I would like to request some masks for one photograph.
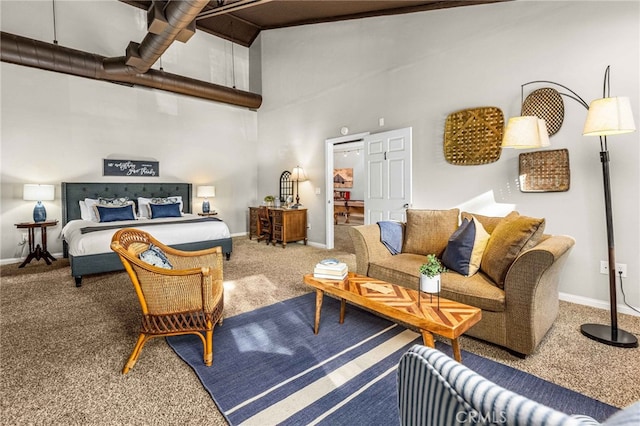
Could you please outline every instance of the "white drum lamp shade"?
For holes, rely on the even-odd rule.
[[[33,211],[33,218],[34,222],[42,222],[46,221],[46,210],[41,201],[54,201],[55,189],[54,185],[24,184],[23,189],[23,200],[28,201],[37,201]]]
[[[588,136],[601,136],[614,135],[628,133],[635,131],[635,125],[629,99],[628,97],[610,97],[597,99],[591,102],[589,108],[583,131],[583,135]]]
[[[204,199],[202,206],[202,213],[210,213],[210,204],[208,200],[209,197],[215,197],[215,186],[197,186],[197,197]]]
[[[535,116],[519,116],[510,118],[504,133],[502,145],[503,148],[529,149],[534,148],[548,147],[550,142],[545,120],[539,118]]]

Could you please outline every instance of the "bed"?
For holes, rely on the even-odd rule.
[[[110,249],[111,238],[116,229],[124,227],[133,227],[147,231],[163,243],[182,250],[198,250],[220,246],[228,261],[232,251],[232,240],[227,225],[221,220],[210,217],[201,217],[191,213],[192,185],[187,183],[77,183],[63,182],[61,186],[62,194],[62,232],[64,257],[69,258],[72,275],[78,288],[82,285],[82,276],[93,274],[123,270],[124,268],[117,254]],[[155,219],[127,220],[103,223],[97,223],[82,219],[80,201],[87,199],[97,199],[102,197],[110,199],[127,197],[135,203],[138,212],[138,201],[140,197],[147,199],[155,198],[178,197],[182,198],[182,217]]]

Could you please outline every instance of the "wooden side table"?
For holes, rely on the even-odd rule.
[[[47,240],[46,235],[47,227],[58,225],[57,219],[52,221],[38,222],[29,222],[14,224],[19,229],[27,229],[28,231],[29,254],[19,268],[23,268],[26,264],[30,263],[32,259],[40,260],[41,258],[45,260],[46,264],[50,265],[52,260],[53,261],[57,260],[47,251]],[[37,228],[41,228],[41,242],[42,246],[39,244],[35,245],[35,231]]]
[[[198,213],[199,216],[207,217],[214,216],[215,216],[219,213],[215,212],[211,212],[207,213]]]

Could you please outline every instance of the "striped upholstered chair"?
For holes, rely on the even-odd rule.
[[[401,425],[430,426],[503,424],[511,426],[600,425],[597,421],[587,416],[571,416],[553,409],[503,388],[486,379],[437,350],[416,344],[403,355],[398,367],[398,399]],[[605,421],[604,425],[629,426],[640,426],[640,400],[629,407],[615,414]]]

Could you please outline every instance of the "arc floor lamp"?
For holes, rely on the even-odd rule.
[[[535,83],[547,83],[563,88],[571,93],[559,93],[574,100],[586,108],[588,112],[583,131],[584,136],[600,136],[600,159],[602,167],[604,190],[606,228],[607,232],[610,309],[611,325],[597,324],[581,324],[581,333],[586,336],[601,343],[613,346],[629,348],[638,346],[638,341],[635,335],[618,328],[617,319],[617,292],[613,219],[611,201],[610,173],[609,166],[610,160],[607,143],[607,136],[629,133],[635,131],[635,126],[628,97],[610,97],[610,66],[605,71],[603,90],[603,98],[595,100],[588,104],[574,92],[565,86],[551,81],[542,80],[525,83],[522,87]],[[532,117],[515,117],[509,120],[503,141],[503,147],[528,148],[537,148],[549,145],[548,133],[539,131],[544,122],[542,119],[532,120]],[[523,130],[522,121],[530,121],[529,130]]]

